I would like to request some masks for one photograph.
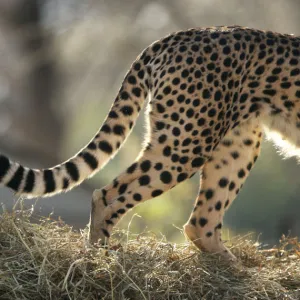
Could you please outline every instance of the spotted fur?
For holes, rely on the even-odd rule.
[[[72,188],[101,169],[118,150],[130,132],[147,97],[150,98],[147,113],[149,126],[145,146],[136,161],[107,186],[93,193],[90,227],[90,241],[104,240],[110,237],[112,229],[127,211],[142,202],[160,195],[198,172],[202,173],[200,189],[190,219],[184,227],[186,235],[202,250],[218,253],[229,259],[235,258],[220,240],[224,212],[236,197],[259,155],[263,130],[267,132],[283,150],[286,155],[299,155],[300,141],[300,37],[234,26],[230,27],[198,28],[174,33],[152,44],[136,59],[126,76],[109,113],[99,131],[87,146],[71,159],[53,168],[41,170],[30,169],[11,161],[4,155],[0,155],[0,183],[12,189],[19,195],[30,197],[52,195]]]

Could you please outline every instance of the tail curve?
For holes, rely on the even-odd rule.
[[[149,82],[147,68],[147,61],[146,50],[137,59],[133,64],[123,80],[121,87],[111,108],[104,122],[92,140],[74,156],[68,160],[51,168],[45,169],[30,169],[10,160],[0,153],[0,185],[6,186],[14,191],[18,195],[23,195],[29,198],[41,196],[44,197],[53,195],[61,192],[70,190],[79,184],[87,178],[92,176],[100,170],[118,151],[129,135],[133,127],[141,109],[147,97],[149,89]]]

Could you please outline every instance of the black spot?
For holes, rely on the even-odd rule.
[[[167,106],[171,107],[172,105],[173,107],[174,101],[171,99],[169,99],[167,102]]]
[[[222,223],[219,223],[215,228],[215,230],[220,230],[222,227]]]
[[[34,188],[35,178],[35,174],[33,170],[29,170],[29,171],[26,177],[25,186],[23,190],[23,192],[28,193],[32,192],[33,188]]]
[[[144,73],[145,74],[144,70],[140,70],[138,73],[138,77],[141,79],[145,78],[144,77]],[[146,84],[147,86],[147,82],[146,80]]]
[[[186,115],[188,118],[192,118],[194,114],[194,110],[191,108],[186,111]]]
[[[123,100],[128,100],[129,99],[129,95],[127,91],[122,91],[120,94],[120,98]]]
[[[204,118],[200,118],[197,122],[198,127],[199,126],[203,126],[205,124],[206,120]]]
[[[207,232],[206,235],[207,237],[211,237],[213,235],[212,232]]]
[[[69,184],[69,179],[67,178],[63,178],[63,188],[64,190],[68,188]]]
[[[164,113],[165,111],[165,110],[164,106],[159,103],[157,103],[156,106],[158,112],[160,113]]]
[[[142,198],[141,194],[137,193],[136,192],[133,196],[133,199],[136,201],[141,201],[142,199]]]
[[[124,196],[121,196],[117,198],[117,202],[118,201],[122,203],[124,203],[126,199],[125,198]]]
[[[123,214],[127,211],[126,210],[121,208],[122,209],[118,209],[117,212],[119,214]]]
[[[133,108],[130,106],[123,106],[120,110],[123,114],[125,116],[129,116],[133,114]]]
[[[253,141],[250,139],[246,139],[242,142],[247,146],[249,146],[253,144]]]
[[[177,182],[181,182],[187,179],[188,178],[188,174],[186,173],[180,173],[177,177]]]
[[[148,175],[144,175],[140,177],[139,180],[139,184],[142,186],[148,185],[150,182],[150,177]]]
[[[248,86],[250,88],[257,88],[259,86],[259,82],[257,81],[253,81],[249,83]]]
[[[145,57],[143,61],[146,66],[148,63],[151,59],[150,55],[149,55],[145,56]]]
[[[128,76],[127,80],[130,84],[134,84],[133,85],[137,83],[135,76],[131,75],[129,76]]]
[[[154,167],[155,169],[159,171],[160,170],[161,170],[163,166],[162,163],[156,163]]]
[[[244,170],[242,169],[240,169],[238,173],[238,177],[241,178],[242,178],[246,175]]]
[[[232,180],[229,186],[229,191],[231,191],[235,188],[235,184]]]
[[[124,184],[121,185],[118,190],[119,195],[124,194],[126,192],[127,188],[128,185],[124,183]]]
[[[172,176],[170,172],[166,171],[165,171],[161,173],[160,176],[160,180],[165,184],[169,184],[172,180]]]
[[[291,64],[289,65],[297,65],[298,64],[298,60],[294,58],[292,58],[289,63]]]
[[[45,185],[45,193],[50,193],[54,191],[56,186],[53,173],[53,170],[51,170],[47,169],[49,170],[44,170],[43,175],[43,177]]]
[[[208,128],[206,129],[204,129],[201,133],[201,135],[202,137],[206,137],[210,135],[211,134],[211,130]]]
[[[223,53],[226,55],[230,54],[231,50],[229,46],[225,46],[223,49]]]
[[[199,51],[199,46],[195,44],[194,43],[191,47],[191,49],[194,53],[195,52]]]
[[[230,67],[232,62],[232,59],[229,57],[227,57],[224,61],[223,63],[225,67]]]
[[[187,146],[193,141],[189,138],[187,138],[183,140],[182,145],[183,146]]]
[[[237,159],[239,157],[239,153],[236,151],[235,151],[231,153],[231,156],[235,159]]]
[[[128,166],[127,173],[132,174],[136,169],[138,165],[136,162],[134,163],[129,167]]]
[[[294,69],[290,72],[291,77],[292,76],[296,76],[300,74],[300,69],[298,68]]]
[[[196,219],[194,216],[190,221],[190,223],[194,226],[196,226]]]
[[[152,197],[156,197],[162,194],[164,192],[162,190],[158,189],[154,190],[153,189],[152,195],[151,193]]]
[[[291,87],[291,83],[289,82],[283,82],[279,85],[282,87],[280,88],[287,89]]]
[[[166,86],[163,90],[163,93],[166,95],[170,94],[171,90],[170,86]]]
[[[205,160],[204,158],[199,157],[194,159],[193,158],[192,164],[191,162],[192,167],[200,167],[204,164]]]
[[[66,170],[69,175],[73,181],[77,181],[79,178],[79,171],[75,163],[74,163],[70,161],[68,163],[67,161],[65,165],[66,169]]]
[[[175,154],[174,153],[171,157],[172,162],[178,162],[179,160],[179,155]]]
[[[105,229],[103,228],[101,229],[103,233],[105,236],[105,237],[109,238],[110,236],[109,232]]]
[[[161,130],[165,127],[165,123],[158,121],[157,120],[156,125],[157,130]]]
[[[209,200],[213,197],[214,193],[215,192],[211,189],[207,189],[207,191],[205,193],[206,199]]]
[[[175,136],[179,136],[180,134],[181,133],[179,128],[178,127],[174,127],[172,131],[173,135]]]
[[[221,210],[222,205],[221,201],[219,201],[215,204],[215,208],[217,211]]]
[[[174,112],[174,113],[171,114],[171,119],[176,122],[179,120],[179,114]]]
[[[166,146],[163,150],[163,155],[167,157],[171,155],[171,147],[170,146]]]
[[[118,218],[118,214],[116,213],[114,213],[111,215],[111,219],[116,218]]]
[[[179,161],[181,165],[182,164],[186,164],[188,162],[189,158],[186,156],[182,156],[184,157],[181,157]]]
[[[192,130],[193,128],[193,124],[191,123],[187,123],[184,128],[186,132],[188,132]]]
[[[22,181],[24,172],[24,168],[21,166],[19,166],[17,170],[14,174],[10,181],[6,184],[6,186],[16,191],[18,191],[18,189]]]
[[[267,89],[263,90],[263,92],[265,95],[274,96],[276,95],[276,90],[270,89]]]
[[[177,55],[175,59],[176,63],[180,63],[182,60],[182,56],[181,55]]]
[[[154,46],[153,44],[152,50],[155,52],[159,51],[161,47],[161,45],[159,44],[155,44]]]
[[[107,124],[104,124],[100,130],[102,132],[108,133],[108,135],[111,131],[110,125],[109,127]]]
[[[108,154],[111,154],[113,151],[113,149],[110,143],[104,140],[102,141],[100,141],[98,145],[98,148],[102,151]]]
[[[222,46],[227,44],[227,42],[226,38],[222,38],[219,40],[219,44],[222,45]]]
[[[227,199],[225,203],[224,208],[226,208],[229,204],[229,199]]]
[[[113,128],[114,135],[115,134],[120,136],[124,135],[125,131],[125,127],[122,125],[115,125]]]
[[[91,169],[94,170],[98,167],[98,162],[94,155],[91,154],[87,152],[82,152],[80,155],[84,160],[86,164],[88,164]]]
[[[294,107],[294,103],[290,101],[286,101],[285,100],[284,105],[287,109],[291,109],[291,107]]]
[[[208,89],[204,89],[202,95],[202,96],[204,99],[208,99],[210,97],[210,93]]]
[[[179,47],[179,51],[182,53],[186,51],[187,49],[188,48],[184,45],[183,45]]]
[[[254,103],[250,106],[249,111],[250,113],[254,112],[258,110],[259,110],[260,106],[258,105],[260,104]]]
[[[164,135],[159,136],[158,141],[160,144],[164,143],[167,139],[167,135],[163,134]]]
[[[139,71],[141,67],[141,64],[138,62],[137,61],[134,65],[134,70]]]
[[[203,227],[208,223],[208,220],[207,219],[202,217],[202,218],[199,219],[199,224],[202,228]]]
[[[97,146],[94,142],[90,142],[87,147],[89,149],[94,150],[98,147]]]
[[[10,168],[10,163],[8,158],[2,155],[0,155],[0,183],[2,180],[6,175]]]
[[[198,146],[193,149],[193,154],[200,154],[202,150],[201,146]]]
[[[145,160],[147,161],[143,161],[140,166],[141,170],[144,172],[150,171],[149,170],[151,167],[151,161],[149,160]]]
[[[228,184],[228,179],[224,177],[219,180],[219,185],[221,188],[225,188]]]
[[[108,115],[109,118],[115,119],[119,117],[117,113],[114,111],[110,111]]]

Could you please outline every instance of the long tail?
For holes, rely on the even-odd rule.
[[[29,198],[40,196],[48,196],[69,190],[78,185],[84,180],[93,175],[103,167],[117,152],[128,136],[148,95],[149,87],[148,74],[146,65],[148,61],[145,51],[132,65],[124,80],[117,96],[103,124],[97,133],[87,146],[74,156],[63,163],[48,169],[30,169],[10,160],[5,156],[0,154],[0,185],[6,186],[15,191],[17,195],[23,195]]]

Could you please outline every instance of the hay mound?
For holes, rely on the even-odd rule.
[[[114,234],[110,250],[95,248],[85,249],[86,232],[76,233],[68,225],[42,218],[40,225],[30,222],[31,214],[27,211],[19,211],[12,214],[5,212],[0,216],[0,299],[143,299],[220,299],[224,300],[235,299],[300,299],[300,244],[294,239],[284,239],[279,248],[268,251],[259,251],[253,243],[242,238],[232,241],[232,250],[242,263],[231,267],[214,255],[202,254],[189,244],[172,244],[151,234],[133,235],[120,231]]]

